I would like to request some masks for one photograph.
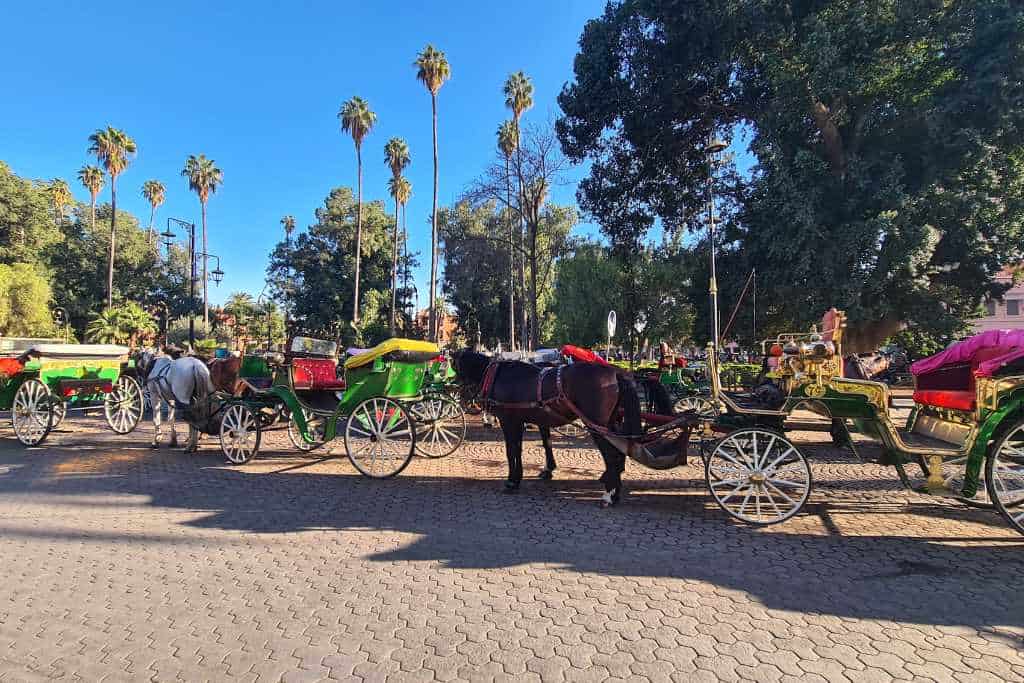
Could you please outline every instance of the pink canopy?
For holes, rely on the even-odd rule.
[[[992,330],[979,334],[953,345],[939,353],[913,363],[911,367],[912,374],[919,375],[926,374],[947,366],[970,363],[976,376],[991,376],[1002,367],[1016,360],[1024,358],[1024,329],[1013,330]]]

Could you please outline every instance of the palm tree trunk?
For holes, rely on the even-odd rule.
[[[530,298],[531,316],[530,339],[530,350],[535,350],[539,344],[539,326],[537,286],[537,226],[534,225],[529,227],[530,237]]]
[[[515,351],[515,340],[515,258],[513,234],[511,200],[510,158],[506,155],[505,159],[506,181],[506,216],[508,232],[509,274],[509,351]]]
[[[409,273],[408,250],[407,212],[406,204],[402,203],[402,210],[403,236],[403,296],[409,297]],[[408,299],[403,300],[404,308]],[[405,320],[403,315],[403,327],[405,327]],[[415,317],[415,310],[413,313]]]
[[[113,285],[115,250],[115,243],[116,235],[115,231],[116,221],[116,176],[111,176],[111,204],[112,208],[111,219],[110,242],[110,247],[108,269],[108,289],[107,308],[112,307]]]
[[[359,309],[361,250],[362,222],[362,179],[361,156],[361,144],[356,144],[357,156],[357,225],[356,240],[354,297],[353,310],[353,325],[359,325]]]
[[[390,324],[389,328],[391,337],[395,336],[397,326],[396,319],[397,289],[398,246],[399,226],[399,202],[396,195],[395,202],[396,214],[393,235],[393,261],[391,290],[391,297]]]
[[[520,259],[518,265],[519,290],[521,294],[521,303],[519,311],[521,348],[529,349],[528,325],[525,302],[526,294],[525,256],[526,252],[525,243],[525,203],[524,184],[522,168],[521,139],[516,149],[516,169],[518,185],[518,202],[519,210],[518,233],[520,248]],[[516,119],[516,128],[518,137],[518,119]]]
[[[147,238],[150,243],[155,245],[156,241],[154,238],[155,237],[154,228],[155,213],[156,207],[155,205],[151,205],[151,215],[147,234]]]
[[[203,262],[202,271],[203,293],[204,315],[204,325],[206,329],[206,333],[209,333],[209,318],[208,295],[207,264],[207,226],[206,201],[201,201],[202,211],[202,224]]]
[[[435,307],[435,299],[437,275],[438,247],[437,220],[438,190],[439,179],[438,166],[437,117],[436,94],[432,92],[433,172],[433,196],[431,220],[432,226],[431,269],[429,300],[429,337],[433,342],[438,342],[438,322]]]
[[[95,222],[96,218],[95,214],[96,208],[96,196],[92,194],[90,207],[91,211],[91,227],[94,234],[95,232]]]

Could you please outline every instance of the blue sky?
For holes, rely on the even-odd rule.
[[[410,64],[428,41],[446,52],[454,74],[439,96],[440,204],[450,204],[491,159],[497,125],[508,116],[500,88],[510,71],[524,70],[534,80],[536,104],[525,120],[540,122],[557,117],[557,94],[572,74],[572,62],[584,22],[602,13],[604,0],[525,0],[514,4],[450,1],[387,4],[330,2],[20,3],[5,6],[5,87],[0,99],[0,157],[19,174],[34,178],[65,177],[79,200],[88,200],[74,174],[86,161],[87,135],[108,124],[125,129],[139,143],[139,155],[118,183],[119,204],[148,221],[148,205],[138,193],[145,179],[159,179],[168,186],[167,201],[158,214],[158,222],[170,216],[199,221],[199,206],[179,173],[188,154],[206,153],[224,172],[225,183],[209,204],[210,251],[221,256],[226,280],[210,294],[218,302],[237,289],[257,293],[263,286],[268,252],[281,237],[280,216],[292,213],[303,230],[331,187],[356,184],[355,154],[350,138],[341,134],[336,115],[342,101],[356,94],[366,98],[378,115],[378,125],[364,143],[364,197],[387,199],[383,146],[392,135],[407,139],[414,160],[408,172],[415,193],[408,210],[412,247],[425,257],[417,280],[422,286],[429,268],[429,218],[432,182],[430,100]],[[555,202],[574,203],[575,184],[556,190]]]

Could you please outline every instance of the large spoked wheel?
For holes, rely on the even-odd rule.
[[[345,444],[347,455],[354,466],[364,475],[374,478],[388,478],[399,474],[412,459],[416,445],[415,431],[411,417],[404,407],[390,398],[372,398],[360,403],[348,418],[345,433]]]
[[[676,413],[682,413],[691,410],[695,412],[699,417],[710,419],[716,417],[718,412],[715,408],[714,404],[708,399],[700,396],[686,396],[676,401],[673,408]]]
[[[12,422],[16,437],[25,446],[37,446],[43,442],[53,426],[54,413],[53,406],[56,400],[51,394],[48,387],[38,379],[29,379],[20,386],[15,394],[12,404]]]
[[[1019,420],[1000,438],[988,456],[985,469],[986,481],[989,496],[1002,516],[1019,532],[1024,534],[1024,420]]]
[[[808,499],[812,486],[811,471],[807,459],[792,443],[781,434],[762,428],[749,428],[733,432],[719,442],[708,458],[705,468],[706,483],[717,504],[732,517],[749,524],[766,525],[783,522],[798,513]]]
[[[107,395],[104,401],[104,413],[108,425],[116,434],[127,434],[134,430],[141,420],[145,403],[141,387],[135,379],[127,376],[122,376],[116,382],[111,393]]]
[[[242,403],[234,403],[227,408],[222,419],[219,435],[221,448],[228,461],[233,464],[243,464],[248,462],[258,453],[261,437],[260,417],[250,407]]]
[[[67,404],[62,401],[58,400],[53,402],[52,406],[53,418],[51,429],[57,429],[63,422],[67,414]]]
[[[455,452],[464,442],[467,430],[465,412],[459,403],[445,396],[439,395],[431,395],[409,406],[409,411],[416,424],[417,431],[415,449],[422,456],[430,458],[439,458],[448,456]]]
[[[289,419],[287,429],[289,440],[299,451],[308,452],[323,445],[324,441],[324,422],[323,418],[319,418],[310,410],[302,408],[302,413],[307,426],[307,434],[314,438],[314,442],[311,443],[304,438],[295,419]]]

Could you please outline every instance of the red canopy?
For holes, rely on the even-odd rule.
[[[1001,368],[1011,362],[1024,357],[1024,328],[1015,330],[991,330],[974,336],[953,345],[941,352],[912,364],[911,371],[914,375],[926,374],[947,366],[969,363],[974,371],[975,376],[991,376]]]
[[[591,350],[567,344],[561,348],[561,353],[565,356],[569,357],[578,362],[588,362],[595,363],[606,366],[610,366],[609,363]]]

